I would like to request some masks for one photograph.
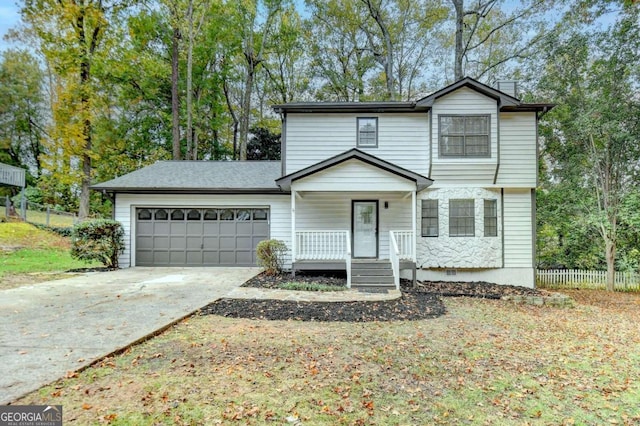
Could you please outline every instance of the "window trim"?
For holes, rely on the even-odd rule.
[[[484,199],[483,211],[484,221],[483,227],[484,229],[484,237],[498,237],[498,210],[497,199]],[[496,215],[487,216],[487,209],[488,203],[493,203],[493,211]],[[492,220],[493,222],[491,225],[493,229],[491,233],[487,233],[487,228],[488,220]]]
[[[439,237],[439,204],[438,199],[423,199],[421,203],[421,237]],[[436,226],[435,227],[435,234],[428,234],[425,229],[424,222],[425,219],[435,219]],[[428,202],[435,203],[435,216],[425,216],[425,209],[429,210],[433,210],[433,208],[426,207],[425,204],[430,203]]]
[[[379,125],[378,121],[378,117],[357,117],[356,122],[356,126],[357,142],[356,146],[359,148],[377,148],[378,146]],[[375,126],[375,144],[361,144],[360,137],[360,120],[374,120]]]
[[[476,214],[475,209],[475,199],[449,199],[449,237],[475,237],[475,218]],[[460,201],[471,202],[471,216],[452,216],[453,210],[451,203],[456,201]],[[454,228],[452,228],[453,219],[471,219],[471,233],[466,233],[452,232]],[[459,224],[455,225],[459,228]]]
[[[446,159],[450,158],[459,159],[465,159],[470,158],[474,159],[481,158],[491,158],[491,149],[492,145],[491,140],[491,114],[438,114],[438,158],[442,158]],[[447,118],[450,117],[462,117],[466,118],[475,117],[483,117],[487,119],[487,155],[469,155],[465,153],[461,154],[447,154],[443,153],[443,143],[442,122],[442,118]],[[466,151],[466,140],[467,136],[484,136],[484,134],[471,134],[467,135],[465,127],[465,132],[462,134],[453,134],[453,136],[463,136],[463,150]]]

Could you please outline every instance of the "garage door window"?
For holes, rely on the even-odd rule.
[[[253,212],[253,220],[260,221],[266,221],[267,219],[267,211],[264,209],[255,209]]]
[[[160,210],[156,210],[155,215],[155,220],[166,220],[168,219],[168,215],[167,211],[163,209],[158,209]]]
[[[184,211],[180,209],[176,209],[172,211],[171,216],[171,220],[173,221],[177,221],[184,220]]]
[[[152,214],[151,216],[151,211],[147,209],[142,209],[138,211],[138,220],[146,221],[151,220]]]
[[[190,221],[199,221],[201,217],[200,211],[195,209],[190,209],[187,215],[187,220]]]
[[[213,209],[206,209],[204,213],[204,220],[207,221],[213,220],[217,220],[218,216],[217,214],[217,210]]]
[[[236,220],[241,221],[245,221],[250,220],[251,216],[249,211],[247,210],[237,210],[236,219]]]
[[[220,210],[220,220],[226,221],[230,221],[234,220],[234,211],[230,209]]]

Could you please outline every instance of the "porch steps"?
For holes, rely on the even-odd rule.
[[[351,284],[352,288],[360,290],[368,290],[377,291],[385,289],[395,289],[393,273],[390,260],[354,260],[351,265]]]

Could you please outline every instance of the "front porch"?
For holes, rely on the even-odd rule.
[[[415,278],[417,219],[417,193],[432,184],[430,179],[400,167],[357,149],[352,149],[343,153],[283,177],[276,181],[281,188],[291,192],[291,261],[293,274],[297,270],[345,270],[347,275],[347,286],[393,286],[399,290],[400,269],[412,269]]]
[[[296,231],[292,251],[292,273],[295,277],[295,271],[317,270],[346,271],[347,287],[371,288],[390,287],[400,290],[400,273],[403,269],[412,271],[413,284],[416,282],[415,232],[406,230],[392,230],[388,231],[390,246],[389,256],[385,258],[369,259],[359,259],[352,256],[351,230],[318,230],[316,231]]]

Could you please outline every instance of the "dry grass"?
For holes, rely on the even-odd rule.
[[[615,303],[598,304],[604,294],[595,291],[580,301],[590,303],[573,309],[555,309],[513,305],[506,302],[463,298],[446,300],[448,315],[435,319],[410,322],[369,323],[316,323],[312,322],[237,320],[213,316],[195,317],[181,323],[156,338],[47,387],[17,402],[21,404],[63,404],[65,421],[80,424],[284,424],[295,418],[305,425],[330,424],[486,424],[490,425],[567,424],[639,424],[640,420],[640,336],[637,326],[637,310],[617,307]],[[636,295],[615,295],[628,306],[636,305]]]

